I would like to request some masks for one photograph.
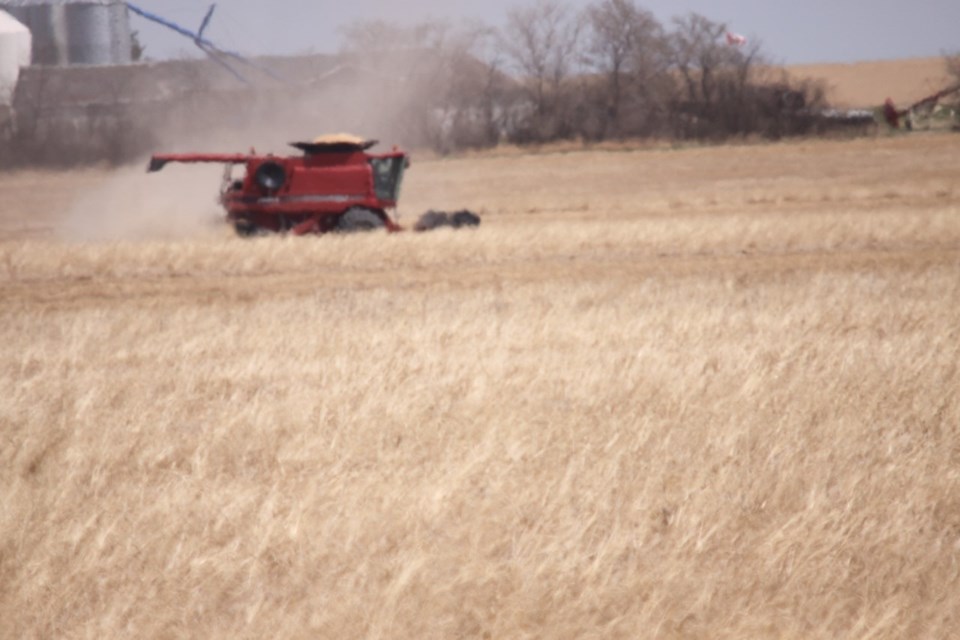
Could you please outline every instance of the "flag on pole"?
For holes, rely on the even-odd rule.
[[[744,46],[747,42],[747,38],[745,36],[728,31],[726,34],[726,38],[727,44],[731,46],[740,47]]]

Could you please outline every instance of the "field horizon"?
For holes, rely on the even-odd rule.
[[[0,173],[0,383],[7,392],[0,404],[0,638],[317,638],[947,638],[960,626],[960,189],[955,178],[960,136],[940,133],[676,149],[549,150],[414,159],[400,201],[403,224],[428,208],[470,208],[484,217],[477,230],[241,240],[217,221],[218,170],[177,167],[146,177],[140,169]]]
[[[789,78],[796,80],[809,79],[823,81],[828,103],[836,108],[868,108],[881,106],[888,97],[901,109],[943,89],[957,84],[958,79],[950,76],[943,56],[881,60],[866,60],[849,63],[823,63],[786,65],[785,70]]]

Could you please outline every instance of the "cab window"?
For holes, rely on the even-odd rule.
[[[397,157],[393,158],[370,158],[370,164],[372,169],[375,193],[378,199],[395,202],[398,198],[405,165],[405,157]]]

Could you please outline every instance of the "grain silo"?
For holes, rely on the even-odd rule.
[[[31,62],[31,35],[29,29],[6,12],[0,10],[0,107],[5,107],[10,105],[21,67],[29,66]]]
[[[32,55],[34,65],[107,65],[126,64],[131,62],[131,34],[126,3],[119,0],[0,0],[0,10],[4,10],[28,27],[33,37]]]

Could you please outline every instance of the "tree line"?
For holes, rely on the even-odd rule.
[[[819,133],[838,127],[860,133],[877,125],[869,111],[840,117],[825,110],[823,87],[815,82],[791,77],[773,63],[758,41],[741,46],[728,43],[726,25],[694,12],[663,23],[634,0],[597,0],[580,11],[559,0],[530,0],[509,10],[502,25],[430,22],[404,26],[373,20],[354,22],[343,29],[345,45],[340,53],[259,59],[263,65],[276,68],[289,82],[237,83],[214,62],[185,60],[116,68],[31,68],[22,73],[13,110],[0,111],[0,167],[30,164],[69,165],[100,161],[123,163],[180,141],[209,145],[236,138],[258,146],[321,130],[350,130],[413,148],[430,147],[442,153],[507,143],[529,145],[568,140],[594,142],[639,139],[716,141],[745,136],[775,138]],[[948,70],[960,84],[960,56],[946,57]],[[960,108],[960,91],[949,98]]]
[[[522,144],[571,139],[598,141],[630,138],[717,139],[754,134],[773,138],[808,132],[815,122],[813,115],[823,104],[823,89],[815,82],[792,80],[772,63],[759,42],[735,47],[726,40],[727,26],[695,12],[675,18],[667,26],[633,0],[599,0],[578,12],[559,0],[539,0],[509,10],[502,28],[434,22],[402,27],[375,20],[356,22],[343,29],[345,52],[373,60],[400,51],[424,51],[440,64],[419,64],[412,78],[410,126],[418,125],[436,146],[449,149],[489,146],[505,141]],[[426,98],[430,103],[425,116],[422,101]]]

